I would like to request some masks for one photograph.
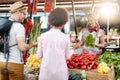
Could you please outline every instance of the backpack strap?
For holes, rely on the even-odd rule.
[[[14,44],[10,46],[7,47],[9,48],[13,47],[19,44]],[[17,23],[19,22],[13,21],[11,22],[16,23]],[[10,28],[8,35],[9,37],[10,30],[11,30]],[[13,25],[12,23],[11,27]]]
[[[5,32],[4,37],[4,46],[3,51],[4,49],[3,53],[4,51],[4,58],[6,58],[7,51],[8,47],[7,49],[8,42],[7,44],[7,37]]]
[[[19,44],[15,44],[10,46],[8,46],[10,47],[8,48],[13,47]]]

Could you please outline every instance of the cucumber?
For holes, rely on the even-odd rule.
[[[83,80],[82,75],[78,73],[76,73],[70,72],[69,79],[70,80]]]
[[[75,73],[72,78],[72,80],[76,80],[77,73]]]
[[[78,75],[77,75],[75,80],[83,80],[83,79],[80,75],[79,73]]]

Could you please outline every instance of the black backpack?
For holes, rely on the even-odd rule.
[[[9,34],[11,27],[13,23],[13,21],[7,19],[1,18],[0,19],[0,52],[2,52],[6,54],[7,53],[9,48],[8,49],[9,45],[9,41],[8,43],[9,39]]]

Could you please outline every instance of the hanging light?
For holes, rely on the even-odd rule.
[[[116,4],[115,3],[111,3],[110,2],[103,4],[101,8],[101,12],[102,16],[107,17],[113,17],[114,13],[115,15],[116,13],[117,12],[115,8],[116,8]]]

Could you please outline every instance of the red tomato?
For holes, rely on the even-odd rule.
[[[70,62],[70,60],[66,60],[66,63],[69,64]]]
[[[76,68],[78,67],[78,63],[76,63],[73,65],[75,69]]]
[[[86,65],[82,65],[81,68],[82,69],[86,69]]]
[[[74,56],[72,56],[71,59],[72,60],[76,57]]]
[[[81,61],[82,61],[82,57],[79,57],[78,60]]]
[[[83,64],[83,62],[78,63],[80,64],[81,67]]]
[[[69,68],[71,69],[75,68],[71,65],[69,65]]]
[[[88,62],[83,63],[87,66],[88,64],[89,66],[89,62]]]
[[[75,62],[75,58],[73,58],[72,61]]]
[[[73,66],[75,62],[73,61],[70,62]]]
[[[90,62],[91,61],[94,61],[95,60],[94,57],[89,57]]]
[[[78,62],[79,61],[77,57],[75,60],[75,62]]]

